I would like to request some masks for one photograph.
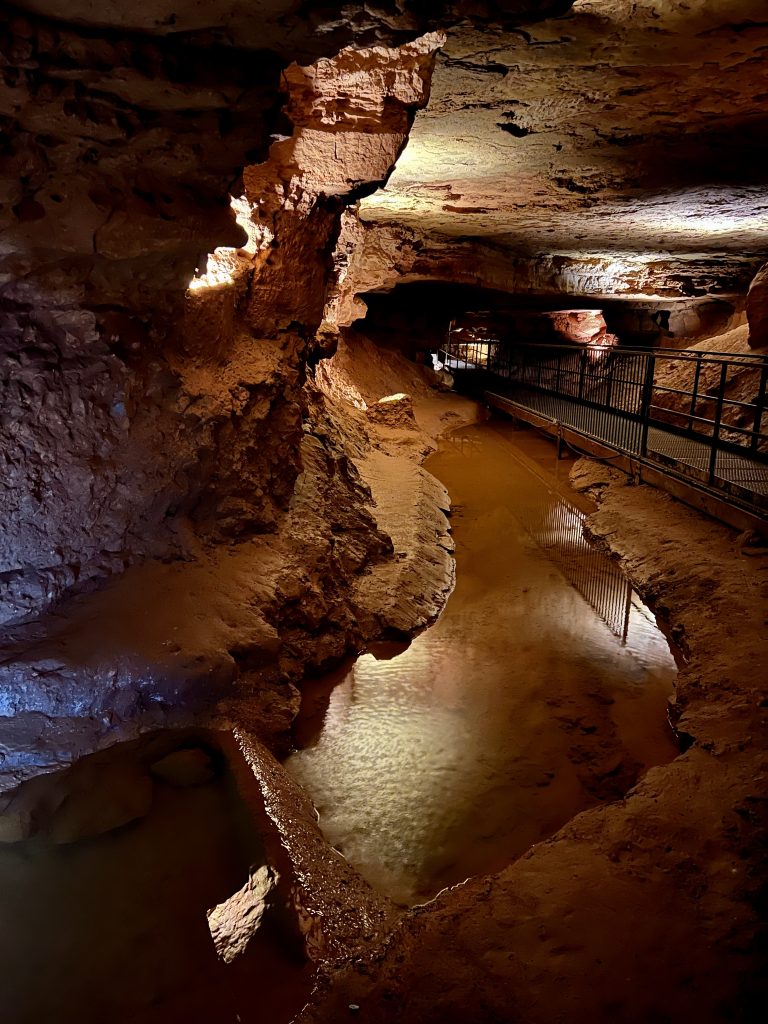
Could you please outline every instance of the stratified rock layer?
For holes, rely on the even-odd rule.
[[[418,117],[407,149],[387,189],[363,203],[365,219],[406,225],[422,233],[489,240],[515,254],[613,255],[617,258],[639,253],[688,257],[693,254],[740,255],[768,249],[764,94],[768,88],[768,68],[762,57],[768,34],[763,0],[670,0],[661,6],[653,0],[581,0],[566,16],[512,32],[493,24],[452,28],[436,69],[431,106]]]

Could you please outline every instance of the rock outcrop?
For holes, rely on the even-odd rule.
[[[753,348],[763,348],[768,347],[768,263],[758,271],[750,285],[746,302],[746,310],[749,327],[749,345]]]
[[[256,695],[266,734],[286,730],[296,702],[289,681],[341,654],[381,627],[377,614],[356,607],[349,580],[388,556],[392,545],[369,511],[370,494],[341,445],[331,435],[313,436],[313,402],[305,387],[332,267],[330,258],[344,205],[389,176],[417,108],[426,103],[438,34],[418,39],[400,49],[378,46],[284,73],[294,135],[275,144],[266,165],[246,172],[246,196],[238,208],[252,241],[242,250],[217,248],[209,272],[222,258],[231,272],[206,280],[200,251],[246,237],[232,222],[228,193],[247,157],[263,153],[267,129],[275,124],[280,60],[265,57],[254,75],[251,56],[212,43],[201,83],[189,70],[202,61],[201,40],[184,35],[156,38],[90,29],[85,32],[19,17],[7,25],[21,73],[8,77],[19,107],[18,159],[6,166],[16,185],[39,197],[32,217],[26,191],[3,209],[12,222],[3,256],[3,478],[0,490],[0,608],[3,636],[2,743],[5,784],[58,764],[140,729],[180,723],[239,694]],[[45,149],[37,181],[19,170]],[[133,103],[135,127],[116,110]],[[359,100],[348,115],[342,97],[352,94]],[[199,146],[195,139],[209,119],[212,127]],[[57,141],[36,135],[45,123]],[[196,264],[198,286],[185,293]],[[70,213],[80,227],[70,240]],[[49,186],[61,200],[41,195]]]
[[[612,304],[616,323],[625,324],[629,336],[660,335],[690,337],[720,331],[743,307],[743,296],[760,260],[752,255],[724,256],[715,260],[703,256],[684,258],[639,253],[578,255],[541,253],[535,256],[521,256],[490,240],[479,238],[455,239],[428,233],[409,225],[365,221],[352,209],[345,214],[336,255],[339,283],[333,291],[325,317],[332,323],[346,326],[366,316],[365,295],[420,282],[442,282],[509,296],[523,303],[532,297],[546,298],[566,309],[574,304],[574,298]]]

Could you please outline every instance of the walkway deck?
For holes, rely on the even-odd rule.
[[[499,399],[506,405],[529,411],[555,424],[560,424],[609,448],[639,458],[642,450],[642,424],[621,414],[585,405],[574,399],[520,387],[487,394]],[[695,481],[699,487],[709,487],[709,465],[711,450],[709,445],[655,426],[649,426],[645,460],[655,463],[666,472]],[[764,517],[768,511],[768,464],[752,460],[748,456],[721,450],[717,452],[714,474],[717,489],[728,494],[747,510]]]

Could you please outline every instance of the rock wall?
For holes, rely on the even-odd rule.
[[[298,326],[313,336],[323,314],[342,212],[349,203],[381,186],[390,174],[407,139],[415,111],[426,104],[436,53],[444,37],[434,32],[398,49],[376,48],[343,51],[339,56],[304,69],[294,65],[283,76],[290,95],[286,112],[295,127],[291,137],[274,142],[267,162],[245,170],[245,194],[255,217],[277,241],[251,280],[246,318],[252,330],[263,334]]]
[[[2,544],[2,695],[0,715],[4,786],[146,728],[184,724],[216,707],[226,719],[232,699],[250,696],[255,730],[277,742],[295,710],[295,682],[309,666],[320,667],[387,627],[383,617],[362,598],[354,580],[391,555],[393,546],[370,512],[371,496],[307,380],[307,368],[320,356],[314,341],[332,268],[330,257],[345,202],[388,177],[418,106],[426,102],[438,34],[393,49],[377,45],[309,68],[290,67],[282,77],[290,98],[283,118],[294,134],[273,144],[266,164],[245,171],[245,199],[238,205],[256,245],[218,251],[187,293],[186,284],[203,261],[191,244],[238,241],[227,202],[216,207],[229,232],[188,230],[167,213],[172,245],[152,232],[152,216],[165,223],[162,210],[134,217],[126,233],[134,271],[145,288],[116,295],[125,267],[116,250],[70,260],[58,248],[67,228],[53,224],[30,251],[28,279],[21,281],[14,269],[22,244],[8,256],[2,370],[6,395]],[[61,306],[43,313],[32,297],[55,285],[45,277],[53,263],[63,282],[82,269],[81,291],[57,292]],[[231,150],[214,134],[205,144],[229,173],[217,186],[225,199],[244,148]],[[183,188],[174,129],[150,136],[166,155],[164,169]],[[197,117],[167,85],[162,87],[173,116],[189,121],[190,146]],[[152,165],[131,152],[130,169],[149,174]],[[190,206],[206,217],[202,192],[191,195]],[[115,184],[116,217],[124,216]],[[250,128],[260,139],[266,121]],[[56,605],[56,618],[38,618]],[[350,93],[359,98],[346,116]],[[70,142],[52,150],[66,155]]]
[[[277,107],[280,60],[267,53],[256,65],[248,54],[196,38],[151,39],[140,33],[77,29],[8,9],[0,42],[3,58],[0,103],[5,139],[0,165],[2,244],[0,248],[0,383],[3,399],[0,505],[0,621],[10,621],[44,608],[72,584],[118,570],[134,558],[179,552],[174,515],[183,502],[191,503],[202,476],[200,453],[212,445],[217,423],[185,414],[190,403],[163,350],[200,253],[222,241],[239,242],[243,234],[233,221],[226,196],[245,161],[261,154]]]
[[[147,557],[186,557],[189,527],[210,540],[272,530],[299,471],[300,395],[308,344],[320,319],[338,217],[350,191],[373,187],[389,173],[419,105],[425,103],[438,35],[392,50],[381,47],[343,58],[346,74],[331,61],[314,70],[292,67],[281,76],[284,53],[237,50],[224,39],[192,33],[147,35],[143,23],[116,31],[107,8],[102,25],[77,28],[14,13],[3,26],[4,82],[0,94],[8,139],[0,168],[3,191],[0,279],[0,385],[3,391],[2,448],[4,462],[0,496],[0,622],[13,622],[42,611],[68,591]],[[204,268],[206,251],[246,241],[233,218],[228,197],[245,165],[266,153],[271,128],[292,123],[280,110],[280,91],[288,88],[297,137],[281,145],[262,169],[250,172],[252,202],[276,239],[270,256],[245,260],[246,277],[235,294],[184,294],[196,267]],[[360,93],[353,129],[342,136],[323,127],[340,121],[342,95]],[[277,345],[258,345],[255,339],[291,325],[299,333]],[[324,191],[323,178],[347,173],[348,184]],[[358,32],[354,25],[343,28],[348,39]]]
[[[698,330],[700,318],[693,318],[692,307],[720,298],[736,308],[760,260],[748,257],[696,258],[660,258],[656,256],[584,256],[562,255],[517,256],[501,246],[479,239],[453,239],[390,223],[365,223],[350,210],[345,216],[336,257],[343,272],[341,283],[331,296],[326,318],[341,325],[348,325],[365,315],[364,293],[390,290],[397,285],[423,281],[441,281],[487,289],[518,297],[534,296],[561,297],[564,305],[568,305],[570,296],[612,301],[632,309],[653,300],[670,311],[669,320],[680,318],[677,331]]]
[[[757,273],[750,285],[747,297],[746,310],[749,327],[749,345],[753,348],[765,348],[768,344],[768,264],[766,264]]]

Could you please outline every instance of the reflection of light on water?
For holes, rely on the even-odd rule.
[[[675,662],[665,641],[659,642],[660,635],[654,616],[644,604],[618,565],[595,546],[585,534],[586,515],[555,491],[526,463],[524,467],[540,486],[528,488],[529,501],[518,503],[511,511],[535,542],[616,635],[622,638],[630,650],[639,654],[645,648],[652,648],[671,665]],[[509,456],[522,465],[512,448]],[[636,634],[630,642],[630,632]]]
[[[388,661],[377,661],[372,655],[363,655],[331,696],[319,744],[289,759],[289,770],[310,790],[326,835],[363,873],[406,903],[412,899],[414,885],[424,871],[425,851],[434,851],[434,838],[444,833],[455,811],[445,799],[466,772],[465,755],[472,738],[459,706],[436,699],[437,682],[429,652],[417,640],[407,651]]]
[[[331,692],[324,722],[315,743],[291,756],[285,765],[306,788],[317,807],[324,834],[374,886],[404,904],[422,900],[472,874],[496,870],[554,831],[595,799],[584,790],[584,775],[630,766],[661,763],[675,754],[665,729],[665,709],[675,667],[663,636],[618,569],[583,537],[581,514],[548,488],[526,464],[510,465],[510,451],[484,427],[454,434],[443,479],[456,495],[457,586],[440,620],[390,661],[364,655]],[[626,644],[606,627],[565,571],[571,565],[589,595],[588,569],[593,569],[609,608],[629,617]]]

